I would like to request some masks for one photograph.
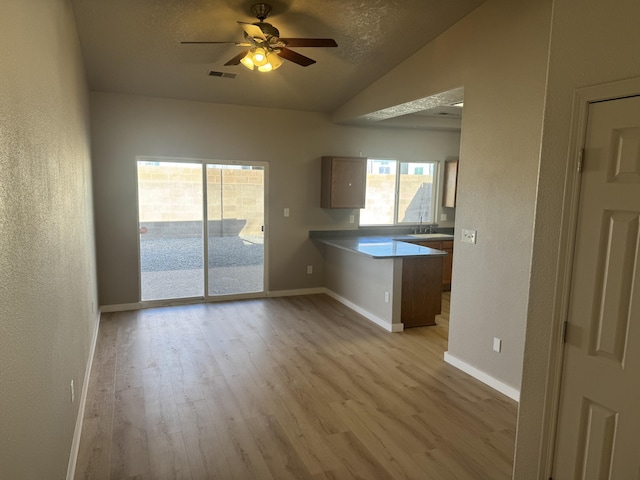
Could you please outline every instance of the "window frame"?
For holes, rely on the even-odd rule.
[[[415,160],[407,161],[394,158],[380,158],[368,157],[366,162],[375,161],[384,161],[395,162],[395,184],[393,214],[393,223],[361,223],[362,215],[359,216],[359,227],[391,227],[425,225],[437,225],[438,206],[437,202],[439,195],[441,184],[440,174],[441,162],[430,160]],[[431,210],[432,218],[431,222],[399,222],[398,218],[399,212],[401,169],[403,164],[418,164],[433,165],[431,202],[432,206]],[[369,168],[367,165],[367,180],[369,175]],[[365,208],[359,211],[366,210],[366,193],[365,196]]]

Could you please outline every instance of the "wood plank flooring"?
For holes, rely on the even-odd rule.
[[[409,329],[401,333],[389,334],[324,294],[160,308],[103,315],[91,376],[75,479],[275,479],[419,479],[424,480],[511,479],[517,404],[442,361],[447,344],[449,293],[443,295],[443,311],[436,326]]]

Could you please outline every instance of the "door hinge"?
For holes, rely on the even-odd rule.
[[[566,321],[563,322],[562,333],[562,343],[564,344],[566,343],[568,326],[568,322]]]
[[[584,148],[581,148],[578,155],[577,171],[578,173],[582,173],[583,169],[584,155]]]

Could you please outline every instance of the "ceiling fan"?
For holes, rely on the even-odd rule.
[[[332,39],[300,38],[281,38],[278,29],[265,21],[272,9],[270,5],[263,3],[252,5],[251,10],[258,22],[251,23],[238,21],[244,31],[245,42],[203,41],[183,41],[182,44],[231,44],[242,47],[249,47],[225,63],[225,66],[229,66],[241,64],[252,70],[257,67],[258,71],[265,72],[277,69],[283,63],[281,59],[285,59],[305,67],[317,62],[288,48],[289,47],[337,47],[337,43]]]

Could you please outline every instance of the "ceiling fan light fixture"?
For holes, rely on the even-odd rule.
[[[250,50],[240,61],[244,66],[250,70],[254,70],[254,63],[252,59],[252,53]]]
[[[268,56],[269,62],[271,65],[273,70],[275,70],[281,66],[283,62],[283,61],[276,52],[271,52]]]
[[[275,70],[281,66],[283,62],[280,58],[276,53],[272,51],[268,51],[266,54],[266,58],[267,62],[263,65],[258,67],[258,71],[263,72],[267,72]]]
[[[252,60],[255,65],[259,67],[266,65],[268,62],[267,53],[265,49],[261,47],[257,47],[254,49],[252,49]]]

